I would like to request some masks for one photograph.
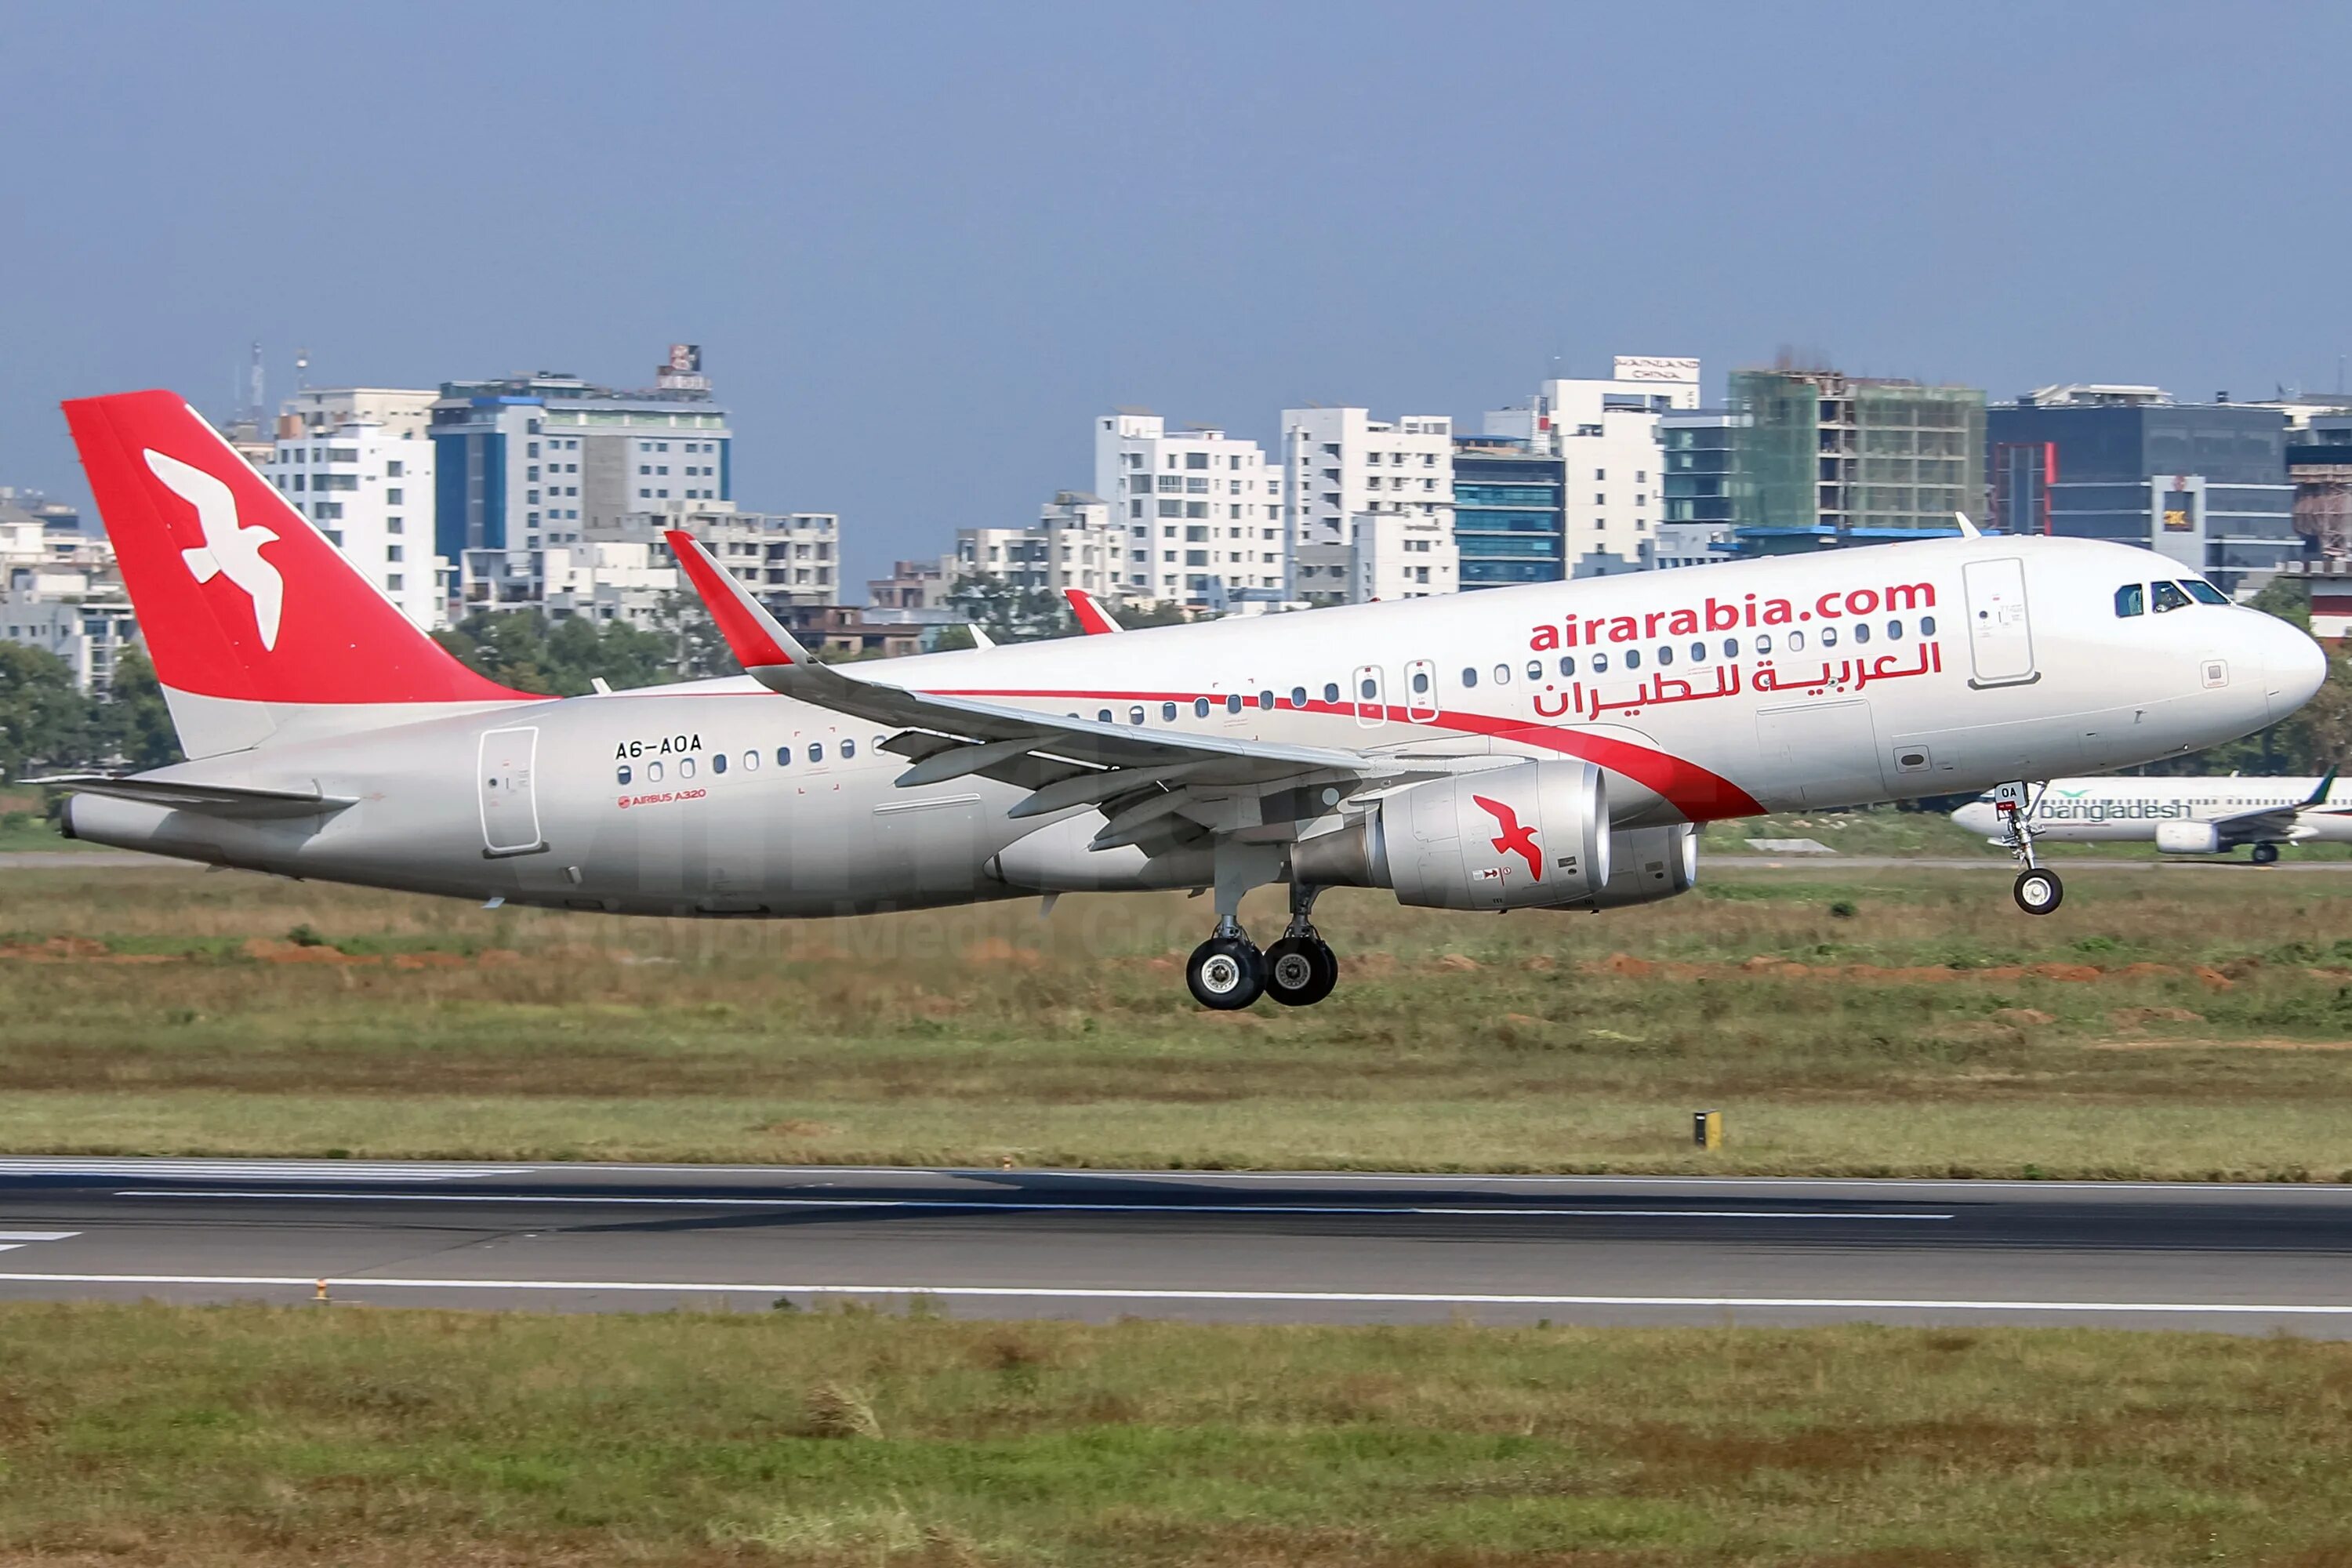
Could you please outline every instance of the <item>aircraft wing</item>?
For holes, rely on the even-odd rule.
[[[2290,840],[2295,837],[2300,819],[2306,811],[2332,815],[2347,815],[2341,808],[2331,811],[2325,805],[2337,777],[2336,770],[2331,769],[2320,781],[2312,796],[2301,803],[2259,808],[2211,819],[2223,847],[2253,842]]]
[[[249,819],[292,818],[326,815],[355,804],[356,797],[330,796],[315,792],[285,791],[236,785],[92,773],[60,775],[34,779],[27,783],[225,817]]]
[[[1234,831],[1276,839],[1292,836],[1286,826],[1326,815],[1343,795],[1453,772],[1464,759],[1358,752],[1118,724],[906,689],[818,662],[688,533],[672,531],[670,544],[748,673],[770,689],[902,731],[885,744],[914,763],[896,783],[908,788],[975,774],[1030,789],[1010,814],[1022,818],[1093,805],[1109,819],[1091,847],[1139,844],[1155,853],[1183,837],[1183,822],[1212,832]]]

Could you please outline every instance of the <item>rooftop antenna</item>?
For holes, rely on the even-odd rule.
[[[298,348],[295,362],[298,392],[308,391],[308,383],[307,374],[310,362],[307,348]]]

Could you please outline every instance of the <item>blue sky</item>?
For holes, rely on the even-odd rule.
[[[2334,133],[2352,9],[2326,5],[36,5],[0,6],[0,482],[84,493],[55,403],[66,395],[163,384],[218,410],[253,339],[267,345],[274,400],[307,344],[315,384],[412,384],[544,368],[642,384],[667,342],[697,341],[739,430],[736,495],[748,507],[843,512],[853,584],[898,554],[938,554],[960,526],[1026,521],[1055,489],[1091,485],[1090,415],[1125,404],[1271,439],[1281,406],[1310,400],[1465,416],[1524,397],[1545,374],[1603,374],[1612,353],[1703,355],[1709,381],[1795,346],[1855,373],[1965,381],[2003,395],[2054,380],[2156,381],[2186,398],[2334,385],[2352,336],[2339,297],[2351,228]]]

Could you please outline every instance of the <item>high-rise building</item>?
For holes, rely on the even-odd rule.
[[[1824,543],[1842,543],[1860,530],[1951,531],[1956,512],[1984,521],[1986,399],[1977,388],[1846,376],[1832,370],[1780,369],[1736,371],[1731,377],[1734,520],[1743,528],[1818,533]]]
[[[1655,531],[1652,565],[1660,568],[1707,563],[1732,558],[1734,539],[1732,485],[1732,417],[1723,409],[1678,409],[1661,417],[1658,435],[1662,449],[1664,512]]]
[[[342,406],[327,400],[281,416],[263,476],[369,580],[421,628],[430,629],[446,622],[446,590],[435,544],[436,446],[413,416],[390,426],[362,415],[356,391]]]
[[[1560,468],[1559,552],[1552,577],[1580,578],[1641,570],[1652,563],[1656,526],[1664,515],[1661,421],[1675,411],[1695,409],[1699,403],[1701,362],[1689,357],[1617,356],[1611,379],[1553,379],[1543,382],[1528,405],[1488,412],[1484,426],[1486,436],[1520,441],[1531,456],[1558,458]],[[1528,559],[1528,546],[1517,538],[1466,531],[1457,510],[1456,535],[1462,538],[1464,582],[1540,580],[1520,575],[1489,575],[1510,571],[1505,562]]]
[[[2286,460],[2287,416],[2277,408],[2225,403],[2178,404],[2158,387],[2070,385],[2043,388],[1990,410],[1988,420],[1995,523],[2006,531],[2106,539],[2145,545],[2210,577],[2226,592],[2240,594],[2257,588],[2287,560],[2301,553]]]
[[[1124,531],[1121,580],[1127,599],[1215,611],[1279,602],[1287,578],[1287,554],[1282,517],[1284,484],[1282,470],[1267,463],[1259,445],[1203,426],[1170,432],[1161,417],[1140,410],[1122,410],[1096,419],[1096,495],[1108,505],[1110,524]]]
[[[826,512],[764,513],[739,511],[730,501],[698,501],[683,510],[630,511],[584,528],[584,543],[642,546],[653,566],[673,565],[666,533],[673,528],[691,534],[752,594],[778,614],[789,607],[838,604],[840,593],[840,518]],[[600,560],[626,564],[624,555],[599,556],[576,549],[571,558],[573,571],[594,570]]]
[[[2294,488],[2292,507],[2294,528],[2307,554],[2336,561],[2352,561],[2352,408],[2308,415],[2289,429],[2285,451],[2288,477]]]
[[[1465,590],[1559,580],[1569,576],[1566,560],[1566,462],[1554,451],[1541,449],[1534,440],[1496,436],[1455,436],[1452,458],[1454,502],[1454,518],[1459,586]]]
[[[1109,503],[1090,493],[1064,490],[1042,508],[1038,523],[1022,528],[984,527],[958,530],[956,554],[940,560],[940,574],[950,594],[958,580],[978,576],[993,578],[1015,589],[1047,592],[1078,589],[1106,602],[1115,602],[1124,594],[1121,574],[1129,530],[1111,520]]]
[[[1314,603],[1362,602],[1452,593],[1460,585],[1454,517],[1453,421],[1448,416],[1412,416],[1377,421],[1362,407],[1311,407],[1283,411],[1287,541],[1294,559],[1291,596]]]
[[[431,435],[439,453],[436,519],[438,552],[462,563],[469,602],[537,599],[539,574],[530,553],[547,545],[582,542],[590,527],[639,512],[688,512],[710,501],[731,501],[731,436],[726,410],[715,403],[696,345],[673,345],[652,389],[617,391],[560,374],[444,384],[432,409]]]

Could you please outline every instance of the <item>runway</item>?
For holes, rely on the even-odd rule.
[[[1806,1324],[1830,1321],[2069,1323],[2352,1337],[2352,1187],[1375,1174],[1213,1173],[0,1158],[0,1298],[303,1300],[539,1310],[766,1309],[852,1298],[899,1305],[919,1295],[956,1315],[1108,1318],[1127,1314],[1220,1321]]]

